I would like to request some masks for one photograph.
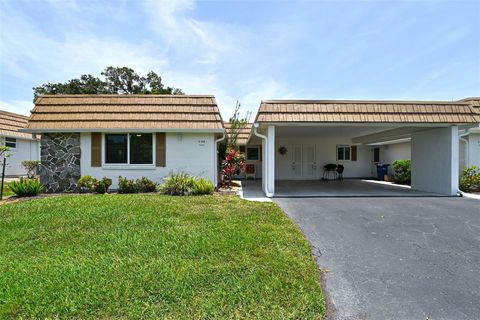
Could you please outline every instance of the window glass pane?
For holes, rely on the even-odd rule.
[[[247,160],[259,160],[259,149],[257,148],[247,148]]]
[[[350,147],[344,147],[344,160],[350,160]]]
[[[342,147],[337,147],[337,159],[340,160],[344,160],[344,148]]]
[[[130,164],[153,164],[153,158],[152,145],[153,147],[152,138],[152,134],[148,133],[148,134],[144,133],[140,134],[132,133],[134,134],[130,134]]]
[[[105,163],[111,163],[109,164],[120,163],[127,163],[127,134],[105,134],[105,150],[106,156]]]
[[[5,140],[5,146],[12,148],[16,148],[16,139],[14,138],[10,138],[6,137]]]

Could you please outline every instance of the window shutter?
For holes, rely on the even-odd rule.
[[[165,167],[166,165],[166,137],[165,133],[156,133],[156,166],[159,167]]]
[[[357,146],[351,146],[351,161],[357,161]]]
[[[91,167],[101,167],[102,161],[102,134],[97,132],[92,132],[91,135]]]

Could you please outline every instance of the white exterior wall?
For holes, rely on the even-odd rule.
[[[468,147],[469,145],[469,165],[471,166],[475,166],[480,167],[480,133],[471,133],[468,138],[469,142]]]
[[[458,189],[459,169],[458,171],[459,161],[459,149],[458,128],[455,126],[445,128],[438,128],[425,131],[417,132],[412,135],[412,149],[411,153],[412,159],[412,188],[423,191],[449,195],[455,195]]]
[[[394,174],[393,166],[392,165],[395,160],[411,160],[411,144],[409,141],[404,143],[400,143],[387,145],[380,147],[380,157],[381,161],[385,163],[390,164],[389,170],[389,174],[392,175]]]
[[[363,178],[372,176],[373,158],[373,147],[357,145],[357,161],[337,161],[337,145],[351,145],[351,139],[345,138],[322,138],[284,138],[278,137],[275,145],[276,161],[275,175],[276,180],[311,179],[320,179],[323,175],[323,166],[329,163],[335,163],[344,165],[345,169],[343,176],[346,178]],[[295,178],[292,171],[292,152],[294,144],[315,144],[315,151],[317,167],[315,174],[308,177]],[[281,145],[287,148],[287,154],[281,155],[278,151]]]
[[[39,141],[35,140],[28,140],[16,138],[17,143],[17,147],[8,151],[10,155],[7,159],[7,163],[5,171],[5,176],[21,176],[26,175],[26,171],[21,164],[22,161],[29,160],[35,160],[37,161],[41,158],[39,157],[40,151],[40,145]],[[0,145],[4,145],[5,142],[4,137],[0,137]],[[2,162],[0,165],[4,165]],[[0,173],[1,176],[1,170]]]
[[[132,180],[144,176],[156,182],[161,183],[163,178],[172,172],[184,171],[197,177],[202,177],[210,180],[214,183],[216,170],[215,159],[215,154],[216,150],[215,141],[215,137],[213,133],[166,133],[166,167],[157,167],[153,166],[146,168],[125,165],[118,168],[113,168],[104,166],[100,167],[91,167],[91,133],[81,133],[81,139],[80,143],[81,151],[81,175],[90,175],[95,178],[99,179],[105,176],[113,179],[112,189],[118,188],[118,177],[122,176]],[[206,144],[200,145],[199,140],[204,140]],[[104,140],[102,142],[102,149],[105,145]],[[154,145],[154,157],[155,155],[155,143]]]

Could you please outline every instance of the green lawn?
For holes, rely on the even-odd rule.
[[[313,260],[310,247],[301,232],[275,204],[248,202],[233,196],[173,197],[157,195],[81,195],[50,198],[0,205],[0,318],[96,318],[233,319],[247,318],[262,319],[319,319],[324,315],[325,305],[319,280],[320,275]]]
[[[6,184],[5,182],[3,192],[3,199],[5,199],[15,194],[10,190],[10,189],[7,182]]]

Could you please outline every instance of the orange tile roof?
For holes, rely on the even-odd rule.
[[[222,119],[214,96],[170,95],[48,95],[37,98],[26,130],[34,132],[47,132],[51,130],[58,131],[62,130],[71,131],[77,130],[140,129],[151,130],[174,129],[186,129],[223,131]]]

